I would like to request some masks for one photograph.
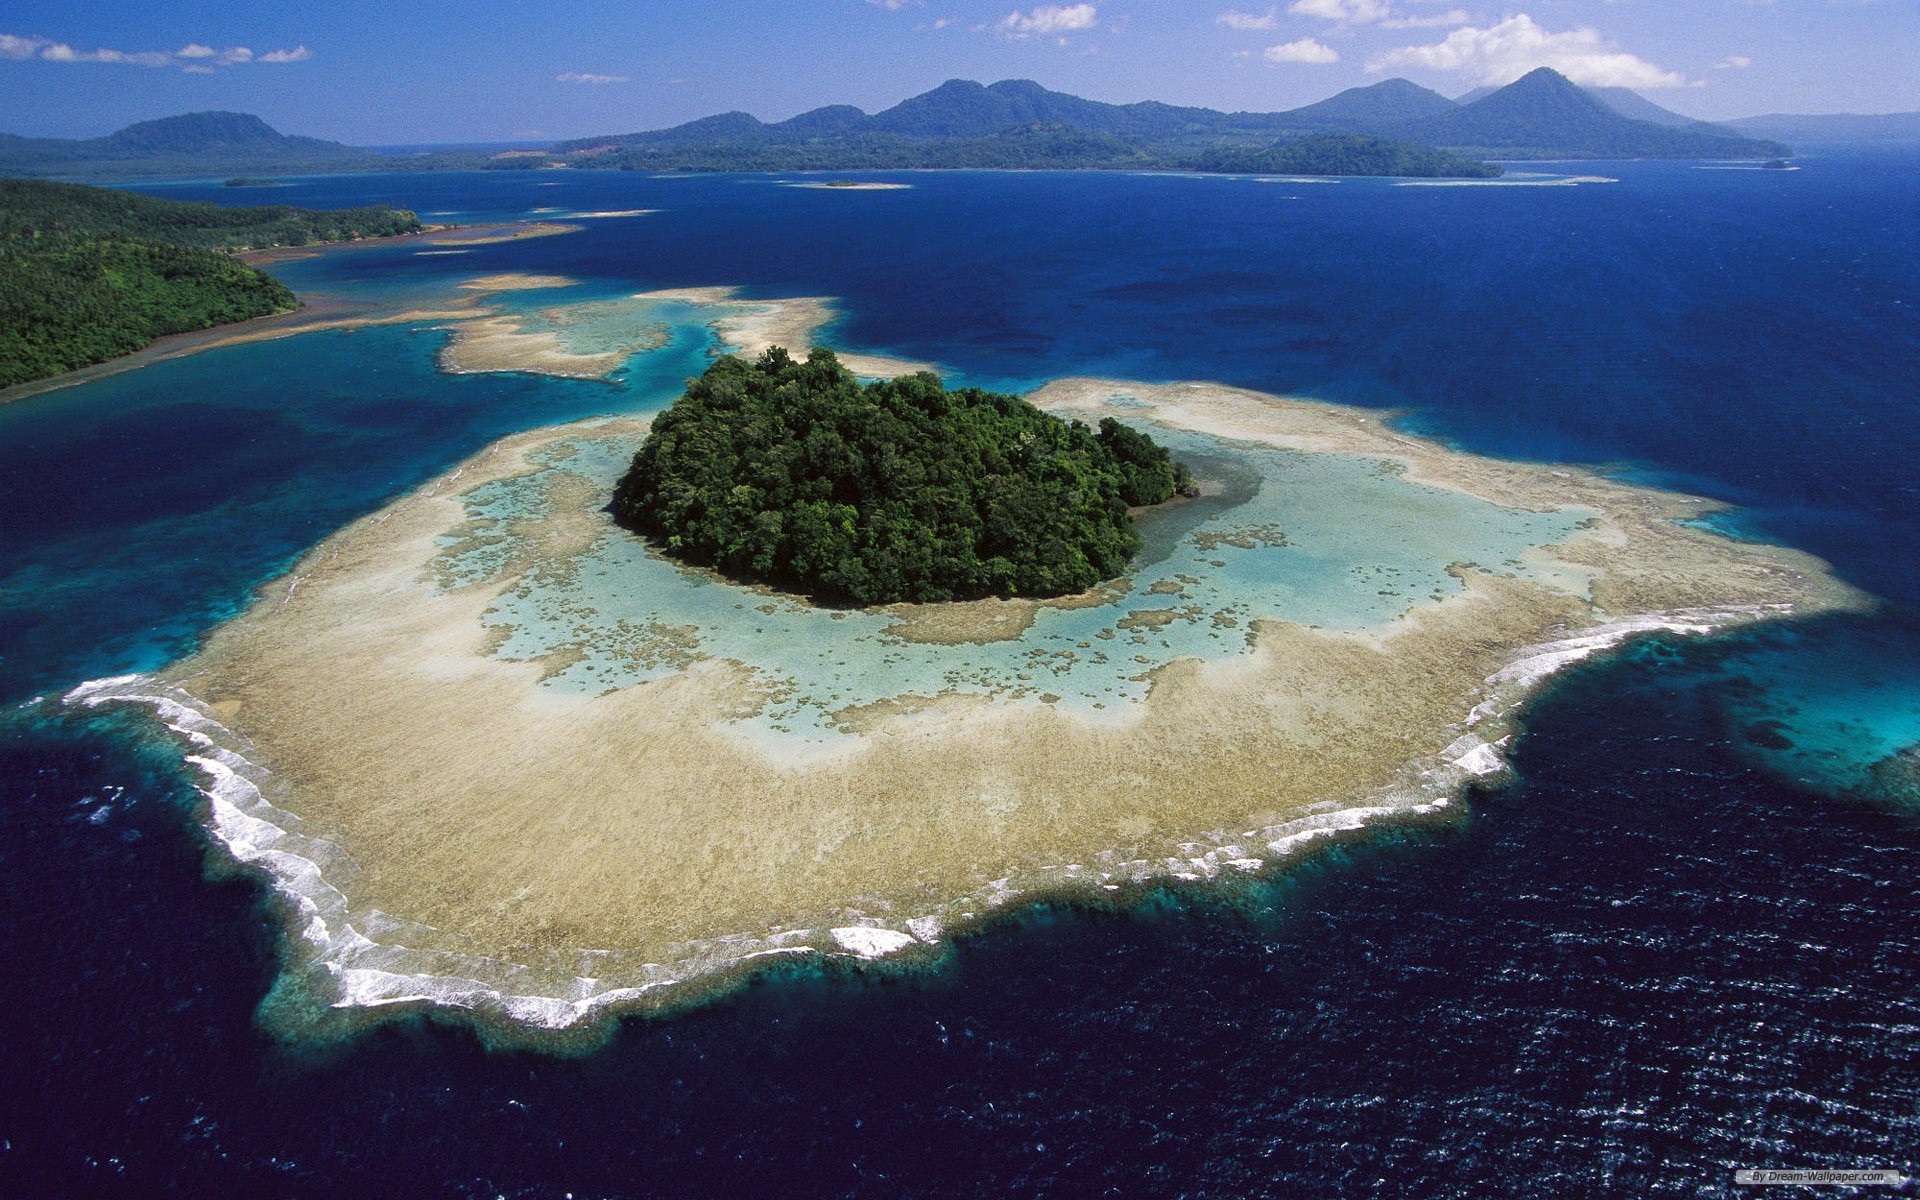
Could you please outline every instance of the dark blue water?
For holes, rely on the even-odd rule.
[[[273,199],[516,215],[538,208],[663,208],[659,215],[441,260],[377,249],[287,266],[307,290],[405,290],[427,271],[559,270],[610,288],[720,283],[846,298],[842,344],[935,358],[975,381],[1020,382],[1071,372],[1222,381],[1413,410],[1408,422],[1481,451],[1602,463],[1750,505],[1743,527],[1817,552],[1894,605],[1878,617],[1702,646],[1653,644],[1568,682],[1534,715],[1514,791],[1478,799],[1466,825],[1340,847],[1229,912],[1183,899],[1131,916],[1045,914],[968,940],[937,974],[906,980],[798,971],[679,1019],[632,1023],[586,1060],[485,1053],[462,1031],[411,1024],[324,1052],[270,1045],[251,1023],[274,973],[271,925],[250,882],[206,879],[190,796],[166,753],[118,718],[16,717],[0,747],[0,1194],[913,1195],[1722,1195],[1733,1165],[1920,1167],[1920,822],[1900,800],[1802,786],[1754,751],[1751,710],[1793,715],[1786,680],[1845,679],[1819,706],[1893,729],[1883,698],[1914,685],[1920,525],[1911,465],[1920,459],[1920,154],[1813,159],[1799,173],[1716,172],[1669,164],[1608,164],[1620,184],[1562,189],[1436,189],[1099,176],[941,175],[905,192],[809,192],[738,178],[365,176],[298,183]],[[433,373],[434,334],[391,329],[226,350],[0,408],[0,690],[16,699],[173,656],[314,540],[508,430],[645,404],[672,380],[645,376],[618,387]]]

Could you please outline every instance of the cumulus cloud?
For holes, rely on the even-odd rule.
[[[1459,73],[1479,84],[1498,86],[1510,83],[1538,67],[1551,67],[1579,85],[1642,89],[1684,86],[1685,80],[1675,73],[1612,47],[1596,30],[1585,28],[1549,33],[1524,12],[1485,28],[1461,27],[1436,44],[1395,49],[1369,60],[1367,70],[1375,72],[1401,68],[1422,68]]]
[[[1287,8],[1289,13],[1351,24],[1363,24],[1381,20],[1389,16],[1389,6],[1386,0],[1297,0]]]
[[[152,68],[176,67],[193,74],[214,74],[214,66],[231,66],[249,63],[283,64],[304,61],[314,56],[306,46],[271,51],[257,56],[247,47],[234,47],[222,50],[197,43],[190,43],[176,51],[124,51],[110,48],[78,49],[69,44],[37,36],[22,36],[0,33],[0,59],[19,61],[34,59],[46,62],[131,65]]]
[[[630,77],[618,75],[571,72],[557,74],[555,78],[558,82],[573,84],[596,85],[623,84],[631,81]]]
[[[1269,64],[1293,63],[1302,64],[1326,64],[1336,62],[1341,58],[1336,50],[1312,38],[1304,38],[1292,42],[1270,46],[1260,56]]]
[[[869,4],[891,10],[896,11],[910,4],[919,4],[922,0],[866,0]]]
[[[1011,37],[1058,34],[1089,29],[1097,24],[1097,6],[1091,2],[1071,5],[1041,5],[1024,14],[1015,10],[994,27],[1002,34]]]
[[[1277,27],[1278,21],[1275,8],[1270,8],[1263,14],[1258,14],[1232,10],[1221,13],[1216,18],[1216,23],[1237,30],[1248,31],[1271,30]]]
[[[1730,55],[1714,66],[1716,70],[1736,69],[1745,69],[1751,67],[1753,61],[1750,57],[1743,55]]]

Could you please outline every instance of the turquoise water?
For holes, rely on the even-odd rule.
[[[893,631],[900,617],[881,611],[833,611],[683,569],[618,530],[564,568],[530,571],[489,613],[486,621],[506,633],[498,654],[523,661],[565,649],[581,656],[545,686],[598,693],[669,674],[700,658],[719,658],[750,665],[764,689],[783,698],[746,724],[756,732],[814,744],[834,739],[838,712],[896,697],[956,694],[1055,703],[1082,716],[1122,720],[1147,691],[1150,672],[1180,657],[1216,661],[1246,652],[1252,622],[1275,618],[1340,631],[1376,629],[1419,603],[1460,593],[1462,585],[1445,569],[1463,561],[1528,576],[1527,551],[1569,537],[1587,512],[1526,513],[1405,481],[1382,460],[1265,449],[1159,427],[1151,431],[1219,494],[1197,503],[1173,505],[1148,517],[1147,542],[1121,595],[1090,607],[1042,607],[1026,631],[982,644],[932,645],[905,640]],[[516,547],[493,538],[511,521],[543,515],[554,474],[574,473],[608,496],[639,443],[637,438],[563,441],[548,470],[486,485],[469,495],[469,512],[487,534],[469,549],[455,542],[440,563],[458,579],[491,576]]]
[[[0,1026],[0,1190],[30,1194],[783,1195],[1178,1194],[1727,1195],[1733,1166],[1916,1165],[1920,828],[1900,797],[1836,801],[1884,749],[1920,741],[1911,700],[1920,671],[1920,421],[1920,154],[1810,153],[1796,172],[1702,172],[1686,164],[1608,163],[1616,184],[1558,188],[1407,188],[1089,175],[937,174],[899,192],[813,192],[746,177],[365,176],[297,181],[274,198],[315,205],[382,201],[486,216],[658,206],[660,214],[446,258],[375,249],[281,268],[301,288],[401,301],[492,270],[556,271],[583,279],[583,297],[709,284],[844,300],[841,345],[942,362],[954,382],[1021,383],[1072,374],[1221,382],[1411,411],[1411,422],[1478,452],[1609,465],[1743,505],[1740,530],[1814,551],[1890,604],[1877,615],[1696,643],[1654,641],[1577,675],[1537,710],[1517,754],[1518,789],[1476,801],[1463,825],[1337,848],[1226,912],[1172,898],[1125,918],[1049,912],[964,942],[936,975],[902,983],[801,966],[701,1014],[631,1025],[582,1062],[482,1052],[468,1035],[414,1021],[322,1054],[273,1045],[252,1019],[275,974],[274,919],[249,881],[209,882],[176,752],[125,717],[14,711],[0,740]],[[232,348],[0,407],[0,691],[11,702],[176,658],[309,546],[510,431],[658,406],[705,362],[698,336],[633,361],[622,384],[437,373],[440,332],[398,327]],[[1290,516],[1283,551],[1221,551],[1222,573],[1285,563],[1306,527]],[[1375,586],[1414,596],[1429,576]]]

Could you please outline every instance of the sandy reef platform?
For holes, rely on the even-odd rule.
[[[1440,558],[1417,586],[1366,586],[1366,619],[1290,619],[1289,587],[1202,603],[1206,571],[1227,566],[1281,579],[1383,513],[1332,511],[1294,530],[1235,525],[1230,512],[1180,534],[1160,571],[1051,607],[1018,601],[833,613],[662,565],[605,515],[611,471],[639,444],[646,422],[614,418],[514,436],[324,542],[193,656],[156,676],[95,681],[69,701],[149,703],[189,744],[209,798],[208,826],[237,859],[265,872],[286,899],[289,937],[275,1021],[292,1037],[427,1006],[528,1038],[604,1028],[610,1014],[687,1005],[773,960],[809,955],[932,960],[953,933],[1035,897],[1118,903],[1148,888],[1255,877],[1319,839],[1382,820],[1441,819],[1471,783],[1500,776],[1521,705],[1555,671],[1646,631],[1700,633],[1749,622],[1871,605],[1809,554],[1730,539],[1687,522],[1717,506],[1578,469],[1483,459],[1396,431],[1382,414],[1210,385],[1064,379],[1032,394],[1041,408],[1090,421],[1112,414],[1217,446],[1271,473],[1332,471],[1417,516],[1467,507],[1539,540],[1497,561]],[[711,628],[664,607],[613,613],[625,591],[674,588],[741,623],[791,621],[830,669],[840,637],[878,663],[918,662],[893,686],[879,667],[823,682],[725,650]],[[753,303],[724,288],[636,296],[712,307],[720,339],[741,350],[807,345],[834,312],[823,298]],[[1115,697],[1082,704],[1017,662],[997,683],[924,684],[945,655],[986,655],[1079,655],[1062,679],[1109,672]],[[795,735],[766,716],[811,689],[822,733]],[[530,651],[516,622],[543,602],[558,633]],[[856,373],[890,375],[923,365],[845,354]],[[489,510],[483,500],[517,490],[520,508]],[[1210,649],[1189,655],[1171,638],[1184,629]]]

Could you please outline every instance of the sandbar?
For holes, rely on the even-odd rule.
[[[1052,694],[913,691],[838,710],[835,741],[803,751],[745,730],[779,690],[750,662],[702,655],[696,635],[672,623],[618,628],[652,676],[599,691],[554,686],[583,648],[559,648],[554,661],[508,659],[490,616],[513,595],[576,577],[619,532],[604,510],[608,481],[583,462],[618,463],[646,431],[639,419],[591,422],[508,437],[424,488],[328,538],[192,657],[156,675],[86,684],[70,703],[147,702],[193,745],[215,836],[287,897],[286,968],[268,1022],[294,1038],[422,1007],[462,1013],[503,1036],[534,1039],[606,1027],[610,1015],[692,1004],[772,961],[800,956],[929,961],[954,933],[1038,898],[1113,904],[1157,886],[1215,886],[1271,870],[1316,841],[1383,820],[1444,820],[1467,787],[1499,776],[1524,703],[1555,671],[1647,632],[1702,633],[1754,621],[1871,606],[1814,557],[1785,547],[1733,541],[1688,524],[1714,503],[1626,485],[1588,470],[1482,459],[1395,430],[1381,414],[1218,386],[1070,378],[1031,396],[1044,409],[1090,420],[1109,414],[1291,453],[1356,457],[1392,478],[1520,511],[1584,514],[1563,542],[1533,547],[1526,567],[1454,563],[1455,590],[1366,629],[1337,631],[1270,617],[1232,626],[1240,648],[1214,661],[1180,657],[1146,670],[1144,697],[1093,713],[1066,710]],[[832,312],[824,300],[747,302],[726,289],[699,292],[736,346],[812,333]],[[934,644],[994,638],[1032,617],[1004,601],[883,615]],[[1094,597],[1142,638],[1170,619],[1120,588]],[[517,480],[532,486],[539,502],[513,518],[477,517],[476,499]],[[1286,538],[1261,534],[1231,553],[1287,555]],[[766,597],[738,588],[740,621],[770,610]]]
[[[805,189],[833,191],[870,191],[907,190],[913,188],[913,184],[898,182],[863,181],[800,181],[798,182],[785,182],[782,186]]]
[[[720,309],[711,324],[731,353],[754,358],[773,346],[785,347],[798,356],[815,345],[819,332],[841,316],[832,297],[801,297],[772,300],[746,299],[738,288],[721,286],[657,290],[640,294],[635,298],[677,301]],[[938,373],[936,366],[916,361],[836,350],[838,360],[856,375],[867,378],[889,378],[926,371]]]
[[[449,373],[522,372],[574,378],[605,379],[636,354],[661,347],[668,339],[667,329],[652,317],[650,305],[628,301],[590,301],[571,305],[554,306],[529,313],[495,311],[447,325],[451,338],[439,357],[441,368]],[[483,277],[466,282],[461,287],[491,295],[514,290],[535,290],[573,286],[575,281],[563,276],[509,274]],[[598,333],[589,346],[575,340],[570,331],[592,322]]]

